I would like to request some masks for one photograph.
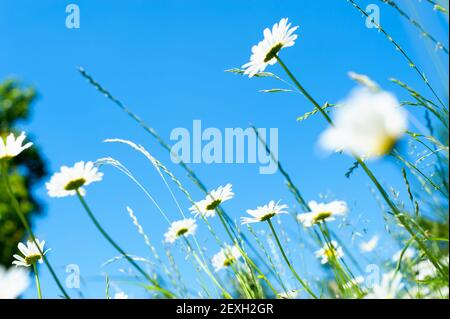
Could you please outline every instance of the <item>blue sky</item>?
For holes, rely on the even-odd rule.
[[[282,57],[306,88],[321,102],[335,102],[345,97],[355,84],[346,76],[349,70],[367,74],[401,99],[407,96],[387,80],[395,77],[424,92],[429,93],[414,71],[380,32],[365,27],[364,18],[346,1],[276,1],[260,0],[238,1],[174,1],[19,1],[0,1],[0,28],[4,44],[0,52],[0,78],[16,77],[36,87],[40,94],[33,113],[32,121],[23,126],[33,137],[44,153],[51,171],[57,171],[61,165],[108,156],[118,159],[133,171],[174,219],[179,218],[176,208],[158,176],[141,155],[123,146],[101,143],[106,138],[126,138],[144,145],[152,154],[166,164],[189,188],[195,199],[203,196],[151,137],[94,89],[76,71],[80,65],[137,113],[168,142],[171,130],[177,127],[192,128],[192,120],[201,119],[203,127],[231,128],[236,127],[247,128],[250,123],[262,128],[279,128],[279,158],[307,200],[319,199],[320,194],[347,201],[353,206],[349,219],[361,233],[368,222],[367,240],[374,234],[384,234],[383,221],[367,177],[358,171],[350,180],[343,176],[352,164],[352,158],[337,155],[326,157],[317,150],[316,138],[327,125],[319,116],[300,123],[295,119],[313,107],[297,93],[262,94],[258,90],[280,87],[280,83],[269,79],[249,79],[223,71],[244,64],[250,56],[250,47],[261,39],[263,29],[286,17],[299,27],[297,45],[282,52]],[[81,289],[85,297],[104,297],[104,273],[118,274],[117,269],[126,265],[120,263],[101,268],[103,262],[117,255],[95,229],[75,198],[54,199],[48,198],[42,184],[37,193],[46,204],[46,215],[35,220],[35,232],[39,238],[45,239],[52,250],[48,256],[64,281],[66,264],[78,264],[85,283]],[[111,168],[106,167],[104,181],[88,188],[87,199],[104,226],[127,251],[136,255],[148,256],[147,250],[126,213],[125,205],[132,206],[154,243],[159,243],[166,228],[165,222],[144,195],[125,177]],[[280,175],[259,175],[256,164],[218,165],[193,164],[192,168],[210,188],[232,182],[236,197],[223,206],[236,219],[249,209],[279,198],[294,209],[295,203]],[[441,53],[433,53],[434,48],[390,8],[376,1],[370,1],[381,5],[381,23],[412,57],[426,74],[437,74],[435,67],[446,70],[449,64]],[[399,1],[413,16],[415,7],[426,27],[438,38],[447,41],[449,25],[424,1]],[[383,182],[404,191],[398,166],[391,160],[381,160],[370,164]],[[81,11],[81,29],[67,29],[65,8],[68,3],[77,3]],[[57,297],[58,291],[46,269],[42,267],[43,292],[46,297]],[[430,77],[431,82],[444,97],[449,78]],[[196,284],[195,271],[178,256],[189,283]],[[390,254],[398,248],[387,240],[381,243],[380,251]],[[138,297],[143,293],[123,283],[117,283],[120,288]],[[347,227],[342,233],[349,247],[357,248],[350,238],[351,229]],[[312,259],[308,264],[310,274],[320,274],[320,269]],[[204,243],[212,255],[217,249],[210,240]],[[177,197],[185,208],[190,205],[180,192]],[[268,70],[284,76],[277,65]],[[25,297],[35,297],[35,291],[31,288]],[[208,235],[201,229],[199,239]],[[78,291],[70,290],[71,296],[78,296]],[[363,7],[371,2],[359,1]],[[439,64],[431,56],[437,57]]]

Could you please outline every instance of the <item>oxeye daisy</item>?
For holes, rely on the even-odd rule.
[[[212,264],[216,272],[221,270],[230,266],[238,260],[242,255],[238,247],[234,246],[230,246],[226,245],[224,249],[223,247],[218,253],[213,256],[212,260]]]
[[[232,184],[227,184],[216,189],[212,191],[207,195],[205,199],[195,203],[189,210],[196,216],[201,215],[205,217],[215,217],[215,209],[222,203],[228,200],[233,198],[234,194],[232,191]]]
[[[372,289],[363,299],[392,299],[399,298],[401,292],[404,287],[402,280],[403,278],[401,273],[396,271],[392,271],[382,275],[381,282],[374,285]]]
[[[86,190],[82,187],[97,181],[102,181],[103,173],[99,172],[92,161],[87,162],[81,161],[76,163],[75,163],[73,167],[62,166],[60,172],[54,174],[46,186],[49,196],[54,197],[63,197],[75,195],[77,191],[82,195],[84,195]]]
[[[291,24],[289,23],[287,18],[283,18],[270,29],[266,28],[263,33],[264,39],[252,47],[252,54],[250,58],[250,61],[241,67],[245,69],[244,74],[249,75],[249,77],[253,77],[256,73],[264,71],[267,65],[274,65],[277,61],[276,56],[281,49],[292,46],[294,45],[298,35],[292,34],[297,30],[298,26],[291,28]]]
[[[190,235],[194,235],[196,231],[197,227],[196,221],[191,218],[187,218],[189,219],[185,219],[173,222],[170,226],[168,230],[164,235],[165,239],[165,241],[169,243],[173,243],[179,238],[183,236],[185,237]]]
[[[283,214],[288,213],[283,210],[289,207],[286,205],[280,205],[271,200],[270,203],[266,205],[257,207],[257,209],[253,210],[247,209],[247,213],[253,217],[241,217],[242,224],[256,223],[270,220],[274,216],[279,214]]]
[[[34,143],[29,142],[24,145],[22,145],[26,137],[25,133],[23,132],[16,138],[12,132],[7,136],[5,140],[0,136],[0,159],[7,159],[12,158],[16,156],[26,149],[30,148]]]
[[[344,255],[342,248],[338,246],[337,242],[333,240],[331,243],[327,243],[319,250],[314,253],[317,258],[321,258],[321,263],[324,264],[328,263],[330,260],[335,259],[339,259],[343,257]]]
[[[331,151],[342,151],[351,155],[355,155],[361,158],[375,158],[389,153],[407,129],[407,114],[401,107],[396,97],[390,93],[383,91],[375,92],[367,88],[356,88],[347,99],[339,103],[342,107],[336,109],[334,120],[334,125],[325,131],[321,136],[319,142],[324,149]]]
[[[327,221],[334,221],[336,216],[342,216],[347,213],[348,209],[346,202],[342,201],[333,201],[329,203],[318,203],[315,201],[311,201],[307,204],[310,207],[311,211],[307,213],[300,214],[296,217],[303,225],[305,227],[310,227],[317,224]]]
[[[14,268],[6,269],[4,266],[0,265],[0,299],[13,299],[17,298],[29,287],[30,283],[29,272],[22,268]]]
[[[41,250],[44,256],[49,250],[45,251],[44,250],[45,241],[40,241],[36,239],[37,246],[33,241],[27,241],[27,244],[19,243],[18,246],[19,251],[21,252],[23,256],[16,254],[12,256],[17,260],[11,262],[17,266],[26,267],[34,266],[37,262],[42,263],[43,261],[43,257],[40,252]]]

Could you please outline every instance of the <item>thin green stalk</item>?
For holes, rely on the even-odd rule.
[[[81,194],[80,193],[78,188],[76,191],[77,196],[88,215],[96,227],[109,243],[121,254],[125,257],[130,264],[150,282],[154,285],[153,289],[162,293],[169,298],[173,298],[175,297],[172,293],[161,287],[157,281],[152,278],[119,246],[114,241],[107,233],[102,227],[97,220]]]
[[[448,56],[449,52],[446,46],[435,38],[428,32],[425,29],[419,22],[411,17],[394,2],[395,1],[389,0],[378,0],[385,3],[389,5],[397,11],[401,16],[407,20],[414,26],[418,29],[421,35],[433,42],[436,47],[437,48],[443,50]]]
[[[232,297],[230,293],[219,283],[215,277],[211,272],[209,269],[202,261],[198,256],[187,239],[187,238],[183,236],[184,241],[187,247],[189,252],[192,252],[192,254],[200,266],[206,273],[211,279],[222,291],[222,292],[227,299],[232,299]]]
[[[36,286],[39,300],[40,299],[42,299],[42,295],[40,282],[38,272],[36,265],[36,263],[34,263],[33,266],[33,271],[34,271]]]
[[[413,229],[406,223],[400,211],[392,201],[387,193],[374,175],[362,159],[355,155],[353,155],[359,164],[374,184],[382,196],[385,201],[391,209],[393,214],[394,214],[405,229],[410,235],[414,237],[415,233]],[[290,71],[281,59],[275,54],[275,57],[290,78],[299,89],[304,95],[321,113],[330,125],[334,125],[332,120],[328,115],[320,106],[314,99],[303,87],[296,78]],[[419,238],[416,238],[416,242],[420,249],[425,253],[427,257],[433,264],[441,273],[444,277],[448,279],[448,274],[442,268],[439,262],[427,248]]]
[[[181,160],[177,154],[173,152],[169,144],[164,141],[156,131],[156,130],[149,126],[136,114],[117,98],[113,96],[110,92],[99,83],[82,68],[78,68],[78,70],[83,77],[96,89],[111,101],[144,129],[148,133],[167,151],[178,161],[182,168],[186,171],[188,176],[200,190],[206,194],[209,194],[208,188],[204,185],[200,179],[190,167],[186,163]],[[220,206],[215,209],[221,212],[227,223],[231,228],[231,232],[236,236],[236,232],[238,228],[229,215]],[[270,269],[263,258],[244,234],[240,234],[242,239],[253,252],[258,259],[270,270]]]
[[[414,62],[410,57],[400,46],[376,21],[353,0],[347,0],[362,14],[374,24],[378,30],[384,34],[387,38],[396,48],[399,51],[409,64],[410,67],[412,67],[430,90],[437,100],[445,110],[446,106],[433,88],[429,82],[429,81],[423,72],[418,68]]]
[[[66,299],[70,299],[70,298],[57,277],[50,263],[38,244],[29,224],[26,218],[21,210],[20,205],[13,193],[11,186],[9,182],[9,177],[7,165],[4,163],[0,163],[2,170],[4,181],[8,195],[9,195],[14,209],[19,217],[26,231],[27,231],[33,242],[36,246],[43,259],[53,278],[58,287],[63,295]]]
[[[277,244],[284,259],[294,276],[308,293],[314,298],[316,299],[318,298],[311,290],[305,282],[299,276],[290,262],[284,250],[275,230],[272,223],[270,219],[267,220],[267,221],[276,241]]]

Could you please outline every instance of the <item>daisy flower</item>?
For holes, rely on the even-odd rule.
[[[238,248],[239,247],[226,245],[224,249],[223,247],[217,254],[213,256],[212,260],[212,264],[216,272],[220,271],[220,270],[230,266],[231,265],[239,259],[239,258],[243,256]]]
[[[54,174],[46,186],[49,196],[54,197],[63,197],[75,195],[77,190],[84,196],[86,190],[82,187],[97,181],[102,181],[103,173],[99,172],[92,161],[86,162],[81,161],[76,163],[73,167],[62,166],[60,172]]]
[[[292,34],[297,30],[298,26],[291,28],[291,24],[289,23],[287,18],[282,18],[280,22],[275,24],[272,29],[266,28],[263,33],[264,39],[252,47],[252,54],[249,62],[243,65],[242,68],[245,69],[244,74],[249,75],[249,77],[253,77],[256,73],[264,71],[267,65],[273,65],[278,61],[275,57],[281,49],[292,46],[294,45],[298,35]]]
[[[316,224],[326,221],[331,221],[335,220],[335,216],[342,216],[346,214],[348,210],[346,202],[342,201],[335,201],[328,203],[318,203],[315,201],[310,201],[308,204],[311,210],[311,212],[300,214],[296,218],[302,223],[304,227],[310,227]]]
[[[173,222],[166,233],[164,234],[165,240],[166,242],[170,243],[174,243],[179,237],[184,236],[184,237],[195,234],[197,227],[197,225],[194,219],[190,218],[186,219],[185,219]]]
[[[393,299],[398,298],[400,293],[404,286],[402,282],[402,276],[400,272],[392,271],[388,273],[383,275],[380,283],[374,285],[372,289],[363,299]]]
[[[338,246],[337,242],[333,240],[334,241],[331,241],[330,245],[326,243],[321,249],[315,252],[315,256],[318,258],[321,258],[321,263],[324,264],[329,263],[330,259],[334,258],[339,259],[343,257],[344,255],[342,247]]]
[[[334,126],[327,129],[321,136],[318,143],[325,149],[331,151],[342,151],[363,158],[375,158],[389,153],[407,129],[407,114],[401,107],[396,97],[390,93],[382,91],[374,92],[367,88],[356,88],[347,99],[339,103],[342,107],[336,109],[334,120]]]
[[[27,244],[19,243],[18,246],[19,251],[21,252],[23,256],[16,254],[12,256],[17,260],[11,262],[17,266],[25,267],[29,267],[37,263],[37,262],[42,263],[43,261],[43,257],[40,252],[41,250],[44,256],[49,250],[45,251],[44,250],[45,241],[40,241],[36,238],[37,245],[32,241],[27,241]]]
[[[286,205],[280,205],[271,200],[270,203],[266,205],[257,207],[257,209],[253,210],[247,209],[247,213],[253,217],[241,217],[242,224],[256,223],[265,221],[269,220],[276,215],[281,214],[288,213],[283,210],[289,207]]]
[[[25,133],[23,132],[16,138],[13,133],[10,133],[5,140],[0,136],[0,160],[5,159],[12,158],[16,156],[26,149],[30,148],[34,144],[30,142],[24,145],[22,145],[26,137]]]
[[[233,198],[234,194],[232,191],[232,184],[228,184],[224,186],[221,186],[215,190],[211,191],[206,197],[205,199],[195,203],[189,210],[196,216],[201,215],[205,217],[211,217],[215,216],[215,209],[222,203],[228,200]]]
[[[4,266],[0,265],[0,299],[16,299],[30,286],[29,272],[22,268],[14,268],[6,269]]]

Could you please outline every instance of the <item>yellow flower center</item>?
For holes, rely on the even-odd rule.
[[[319,223],[332,216],[332,212],[328,212],[330,211],[326,212],[320,212],[316,215],[315,215],[313,219],[314,223]]]
[[[76,190],[85,184],[86,180],[84,178],[81,178],[70,181],[64,188],[64,189],[68,191],[75,190]]]
[[[183,235],[187,233],[188,231],[188,229],[186,228],[180,228],[182,229],[178,230],[176,234],[178,237]]]
[[[39,254],[35,254],[26,256],[24,257],[26,264],[31,265],[35,264],[35,263],[41,259],[41,255]]]
[[[264,60],[265,63],[267,63],[274,58],[275,58],[276,54],[280,51],[283,46],[283,44],[282,43],[278,43],[273,47],[272,48],[267,54]]]
[[[276,212],[273,212],[269,213],[265,215],[260,218],[260,221],[266,221],[270,219],[277,214],[274,213]]]
[[[219,206],[221,202],[221,200],[215,200],[208,205],[206,207],[207,210],[213,210]]]
[[[380,140],[377,146],[374,151],[374,155],[377,156],[381,156],[389,153],[394,147],[396,143],[396,138],[395,138],[391,136],[385,136],[384,138]]]

